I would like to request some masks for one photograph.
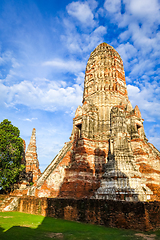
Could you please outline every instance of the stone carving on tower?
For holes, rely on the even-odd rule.
[[[133,109],[128,97],[126,82],[122,59],[115,49],[106,43],[102,43],[96,47],[90,56],[86,68],[84,84],[83,105],[77,108],[73,122],[73,129],[70,139],[38,179],[35,185],[31,187],[28,194],[38,196],[77,198],[101,198],[117,200],[137,201],[160,200],[160,153],[153,145],[149,143],[145,135],[143,124],[143,120],[138,106]]]

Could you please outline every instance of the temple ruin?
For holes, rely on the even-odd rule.
[[[149,201],[160,200],[160,153],[153,145],[149,143],[146,137],[143,125],[143,119],[137,105],[134,110],[128,98],[128,96],[122,59],[116,50],[111,46],[104,42],[96,47],[90,56],[86,68],[84,84],[83,105],[77,108],[73,122],[73,128],[70,139],[64,146],[44,172],[40,176],[35,156],[35,163],[26,166],[27,171],[35,171],[34,185],[27,188],[27,195],[39,197],[66,198],[73,198],[77,199],[86,198],[93,198],[114,200],[135,201]],[[29,147],[25,157],[29,158],[31,151]],[[29,160],[26,162],[30,163],[33,161]]]

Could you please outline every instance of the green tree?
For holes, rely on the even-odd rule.
[[[0,188],[6,191],[12,190],[14,184],[18,179],[20,172],[24,169],[24,165],[21,164],[23,151],[23,141],[20,137],[20,132],[18,128],[12,125],[10,121],[9,122],[7,118],[0,123]]]

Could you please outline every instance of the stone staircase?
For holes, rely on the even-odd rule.
[[[34,194],[35,188],[39,188],[53,171],[62,160],[66,153],[70,150],[71,150],[72,144],[72,142],[66,142],[64,146],[56,156],[50,164],[41,175],[37,180],[36,185],[37,186],[33,186],[29,189],[28,194],[28,195],[33,196],[34,196]]]

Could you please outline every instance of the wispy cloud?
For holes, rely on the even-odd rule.
[[[104,6],[107,11],[112,13],[116,13],[120,11],[121,9],[121,0],[105,0]]]
[[[31,122],[38,119],[39,118],[34,118],[28,119],[30,118],[27,118],[23,119],[23,121],[27,121]]]
[[[93,26],[95,25],[94,16],[87,2],[82,2],[76,1],[78,2],[73,2],[71,3],[66,7],[68,14],[79,20],[82,23],[86,25],[84,26]]]
[[[141,90],[139,87],[131,85],[128,85],[127,87],[130,100],[134,107],[137,104],[142,112],[143,119],[144,117],[146,121],[156,121],[156,119],[157,117],[160,121],[160,113],[158,109],[160,109],[160,103],[159,98],[157,93],[157,98],[155,95],[156,89],[154,88],[157,88],[157,85],[146,84],[146,86],[141,85]]]
[[[80,103],[81,105],[82,97],[82,87],[77,84],[75,84],[71,87],[69,87],[69,86],[65,88],[59,84],[58,85],[53,82],[45,83],[47,84],[42,86],[38,86],[34,83],[27,81],[23,81],[18,84],[15,84],[11,86],[6,86],[2,84],[4,83],[0,83],[0,88],[1,104],[6,103],[8,107],[12,107],[17,105],[22,104],[33,109],[39,109],[53,112],[58,109],[68,108],[68,109],[74,106],[77,107]]]
[[[129,1],[126,0],[124,1],[126,5],[126,9],[132,16],[137,17],[137,20],[140,21],[144,21],[144,20],[151,23],[155,23],[160,21],[159,17],[160,11],[160,6],[158,0],[140,0],[142,1],[137,0],[133,0]]]
[[[66,60],[66,61],[62,59],[55,59],[53,60],[44,62],[42,65],[45,66],[50,66],[54,68],[59,68],[61,71],[70,72],[76,73],[80,71],[84,70],[85,66],[85,63],[83,62],[81,62],[73,60],[70,61]]]
[[[137,53],[137,49],[131,44],[128,42],[125,44],[120,44],[117,48],[117,50],[120,54],[124,61],[126,61],[126,62],[133,58],[134,58],[134,57]]]
[[[61,38],[63,42],[70,52],[75,54],[76,52],[76,55],[79,54],[79,57],[84,57],[85,60],[86,58],[86,54],[90,54],[91,51],[99,44],[103,42],[104,42],[104,37],[107,32],[107,27],[102,25],[97,27],[92,31],[91,32],[89,31],[86,33],[79,33],[74,25],[67,20],[65,23],[66,28],[65,29],[65,34],[61,35]]]

